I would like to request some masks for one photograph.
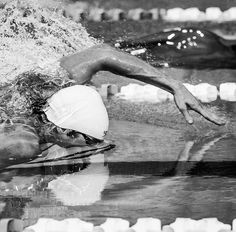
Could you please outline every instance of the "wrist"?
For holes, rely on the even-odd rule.
[[[174,94],[175,94],[181,91],[184,87],[182,83],[178,81],[174,80],[172,80],[170,85],[171,93]]]

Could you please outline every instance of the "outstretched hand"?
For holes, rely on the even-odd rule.
[[[218,125],[223,125],[227,122],[225,118],[221,117],[210,111],[195,98],[184,86],[180,86],[178,90],[176,90],[174,94],[175,102],[177,106],[181,112],[184,116],[186,120],[189,124],[192,124],[193,123],[193,119],[190,115],[189,113],[189,109],[191,109],[202,115],[203,117],[212,122]]]

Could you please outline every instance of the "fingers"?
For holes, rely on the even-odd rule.
[[[189,124],[193,124],[193,119],[190,115],[187,109],[182,109],[181,112],[184,116],[186,120]]]
[[[190,115],[187,109],[187,107],[185,103],[181,101],[178,100],[180,99],[175,99],[176,104],[180,111],[182,113],[186,120],[189,124],[193,124],[193,119]]]
[[[222,125],[226,124],[227,120],[224,118],[219,116],[212,112],[208,109],[200,104],[198,104],[198,105],[192,108],[194,110],[199,113],[205,118],[210,121],[218,125]]]
[[[211,111],[206,107],[201,104],[197,99],[187,93],[183,94],[176,94],[175,97],[175,102],[177,106],[181,112],[184,116],[186,120],[189,124],[192,124],[193,123],[193,119],[190,115],[188,111],[188,107],[200,114],[205,118],[210,121],[218,125],[222,125],[226,124],[227,120],[223,117],[218,116],[217,114]]]

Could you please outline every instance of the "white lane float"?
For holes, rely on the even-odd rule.
[[[206,14],[205,12],[206,20],[209,21],[220,21],[222,17],[223,13],[219,7],[210,7],[206,8]]]
[[[160,19],[165,20],[167,14],[167,10],[163,8],[162,7],[159,11],[159,15]]]
[[[117,96],[123,99],[128,100],[135,102],[148,102],[157,103],[164,102],[168,100],[173,100],[173,98],[172,94],[157,87],[150,85],[144,85],[144,86],[136,84],[129,84],[129,85],[121,87],[121,89],[120,93],[115,96]]]
[[[161,232],[161,221],[159,219],[153,218],[139,218],[136,223],[136,224],[131,227],[135,232]]]
[[[77,3],[69,4],[67,5],[64,10],[64,16],[70,18],[76,22],[78,22],[87,18],[87,14],[89,7],[88,3],[84,2],[75,2]]]
[[[236,7],[231,7],[231,8],[223,12],[222,19],[222,21],[235,21],[236,19]]]
[[[174,223],[173,223],[168,226],[172,228],[174,232],[201,232],[219,232],[220,230],[229,231],[231,230],[231,225],[225,224],[217,220],[219,219],[215,218],[207,218],[199,220],[195,220],[188,218],[177,218]]]
[[[209,83],[201,83],[197,85],[193,85],[186,83],[184,83],[184,85],[192,94],[194,96],[202,102],[207,103],[212,102],[216,100],[218,96],[218,91],[216,86],[208,84]]]
[[[24,232],[76,232],[93,232],[94,226],[92,223],[86,222],[81,220],[77,218],[73,218],[67,219],[60,221],[52,219],[46,218],[41,218],[39,219],[38,219],[37,223],[24,229]]]
[[[107,219],[104,223],[99,226],[100,227],[102,228],[104,232],[124,232],[128,230],[130,225],[129,222],[129,221],[119,218],[107,218]]]
[[[151,15],[151,19],[154,20],[158,20],[159,18],[159,9],[157,8],[152,8],[154,9],[150,9],[149,11]]]
[[[137,101],[142,101],[142,99],[139,94],[143,95],[142,94],[142,90],[143,86],[136,84],[130,84],[126,86],[122,86],[120,92],[117,96],[122,98],[126,100]]]
[[[119,90],[118,86],[114,84],[102,84],[100,88],[98,90],[99,94],[104,98],[108,98],[106,97],[117,94]]]
[[[135,20],[151,19],[152,16],[151,13],[141,8],[135,8],[137,9],[132,9],[128,11],[128,16],[127,14],[128,19]]]
[[[94,8],[90,9],[88,16],[88,19],[92,21],[99,22],[104,21],[102,20],[107,20],[108,18],[107,11],[106,13],[105,9],[99,8]]]
[[[123,10],[116,8],[114,9],[108,10],[107,13],[109,19],[113,21],[120,21],[126,19],[126,17],[127,17],[125,12]]]
[[[142,91],[141,95],[140,96],[143,100],[144,98],[144,101],[152,102],[159,101],[158,96],[158,88],[154,86],[150,85],[144,85]],[[161,97],[160,101],[162,101],[163,97],[161,94],[160,98]]]
[[[118,93],[119,89],[117,85],[113,84],[111,84],[108,88],[108,95],[114,95]]]
[[[137,9],[132,9],[128,11],[128,16],[127,14],[128,19],[135,20],[141,20],[142,18],[142,14],[144,13],[144,9],[140,8],[135,8]]]
[[[205,103],[212,102],[216,100],[218,95],[218,91],[216,86],[208,84],[209,83],[201,83],[197,85],[196,85],[194,89],[195,95],[200,101]]]
[[[195,7],[191,7],[193,8],[188,8],[184,10],[182,15],[180,17],[180,21],[204,21],[205,19],[205,13],[201,11],[197,8]]]
[[[181,21],[182,16],[184,12],[185,11],[181,8],[171,8],[173,9],[169,9],[167,10],[165,15],[163,15],[164,18],[163,19],[167,21]]]
[[[102,84],[100,88],[98,90],[99,94],[104,98],[107,98],[109,94],[108,92],[110,84]]]
[[[144,91],[144,97],[145,95],[147,100],[150,99],[150,101],[157,102],[164,102],[169,100],[173,100],[173,95],[170,93],[160,88],[156,87],[152,85],[146,85],[143,87]]]
[[[78,22],[86,18],[87,17],[85,11],[81,9],[73,9],[73,10],[69,8],[68,8],[64,10],[64,16],[68,18],[71,18],[73,21]]]
[[[174,232],[174,229],[167,225],[168,226],[165,225],[164,227],[163,225],[162,232]]]
[[[235,100],[236,102],[236,83],[231,82],[233,83],[228,82],[230,83],[224,83],[220,85],[220,96],[221,100],[230,101],[234,102]]]
[[[105,9],[96,7],[90,7],[88,3],[84,2],[75,2],[77,3],[70,4],[65,7],[64,14],[67,17],[69,17],[75,21],[79,21],[87,18],[90,20],[99,22],[105,20],[119,21],[127,18],[133,20],[139,20],[148,19],[157,20],[160,18],[164,20],[173,22],[175,21],[179,22],[194,21],[213,21],[217,22],[228,21],[236,21],[236,7],[232,7],[227,10],[223,11],[218,7],[210,7],[206,8],[205,12],[201,11],[196,7],[192,7],[185,9],[179,7],[168,9],[162,9],[154,8],[149,10],[145,10],[141,8],[132,9],[127,12],[121,9],[117,8],[111,9],[106,11]]]
[[[232,225],[232,230],[235,231],[236,231],[236,219],[234,219]]]
[[[92,223],[86,222],[77,218],[70,218],[60,221],[52,219],[46,218],[39,218],[36,224],[30,226],[25,228],[22,232],[87,232],[230,232],[236,231],[236,219],[234,219],[232,225],[232,230],[231,225],[222,223],[216,218],[205,218],[198,220],[187,218],[176,218],[175,222],[168,225],[164,225],[161,230],[161,220],[154,218],[139,218],[136,223],[136,224],[130,227],[129,221],[119,218],[107,218],[106,222],[95,227]]]
[[[196,97],[195,88],[195,86],[191,84],[187,83],[183,83],[183,84],[192,95]]]
[[[164,102],[169,100],[173,100],[173,95],[166,91],[160,88],[150,85],[129,84],[129,85],[121,87],[121,91],[116,96],[126,100],[129,100],[135,102],[144,102],[159,103]],[[194,96],[202,102],[207,103],[212,102],[216,100],[219,94],[218,90],[216,86],[205,83],[201,83],[197,85],[193,85],[186,83],[182,84],[191,92],[193,96]],[[229,86],[228,83],[221,85],[221,99],[229,101],[236,101],[236,83],[230,83],[230,88],[228,91]]]

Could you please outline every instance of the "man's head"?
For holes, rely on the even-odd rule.
[[[108,128],[108,117],[106,109],[100,96],[97,91],[90,87],[81,85],[75,85],[74,81],[69,79],[65,79],[53,78],[46,75],[31,73],[24,73],[16,79],[12,86],[11,96],[12,95],[10,102],[12,106],[13,111],[21,114],[24,113],[29,116],[36,117],[47,125],[38,125],[45,131],[49,132],[52,128],[56,128],[57,135],[66,130],[70,132],[71,136],[75,131],[77,134],[83,134],[88,141],[90,137],[99,140],[103,140]]]
[[[73,130],[99,140],[103,140],[108,130],[108,123],[109,125],[108,115],[106,109],[100,96],[97,91],[90,87],[81,85],[75,85],[70,87],[64,88],[58,91],[47,100],[48,106],[44,109],[47,119],[56,125],[61,128]]]

